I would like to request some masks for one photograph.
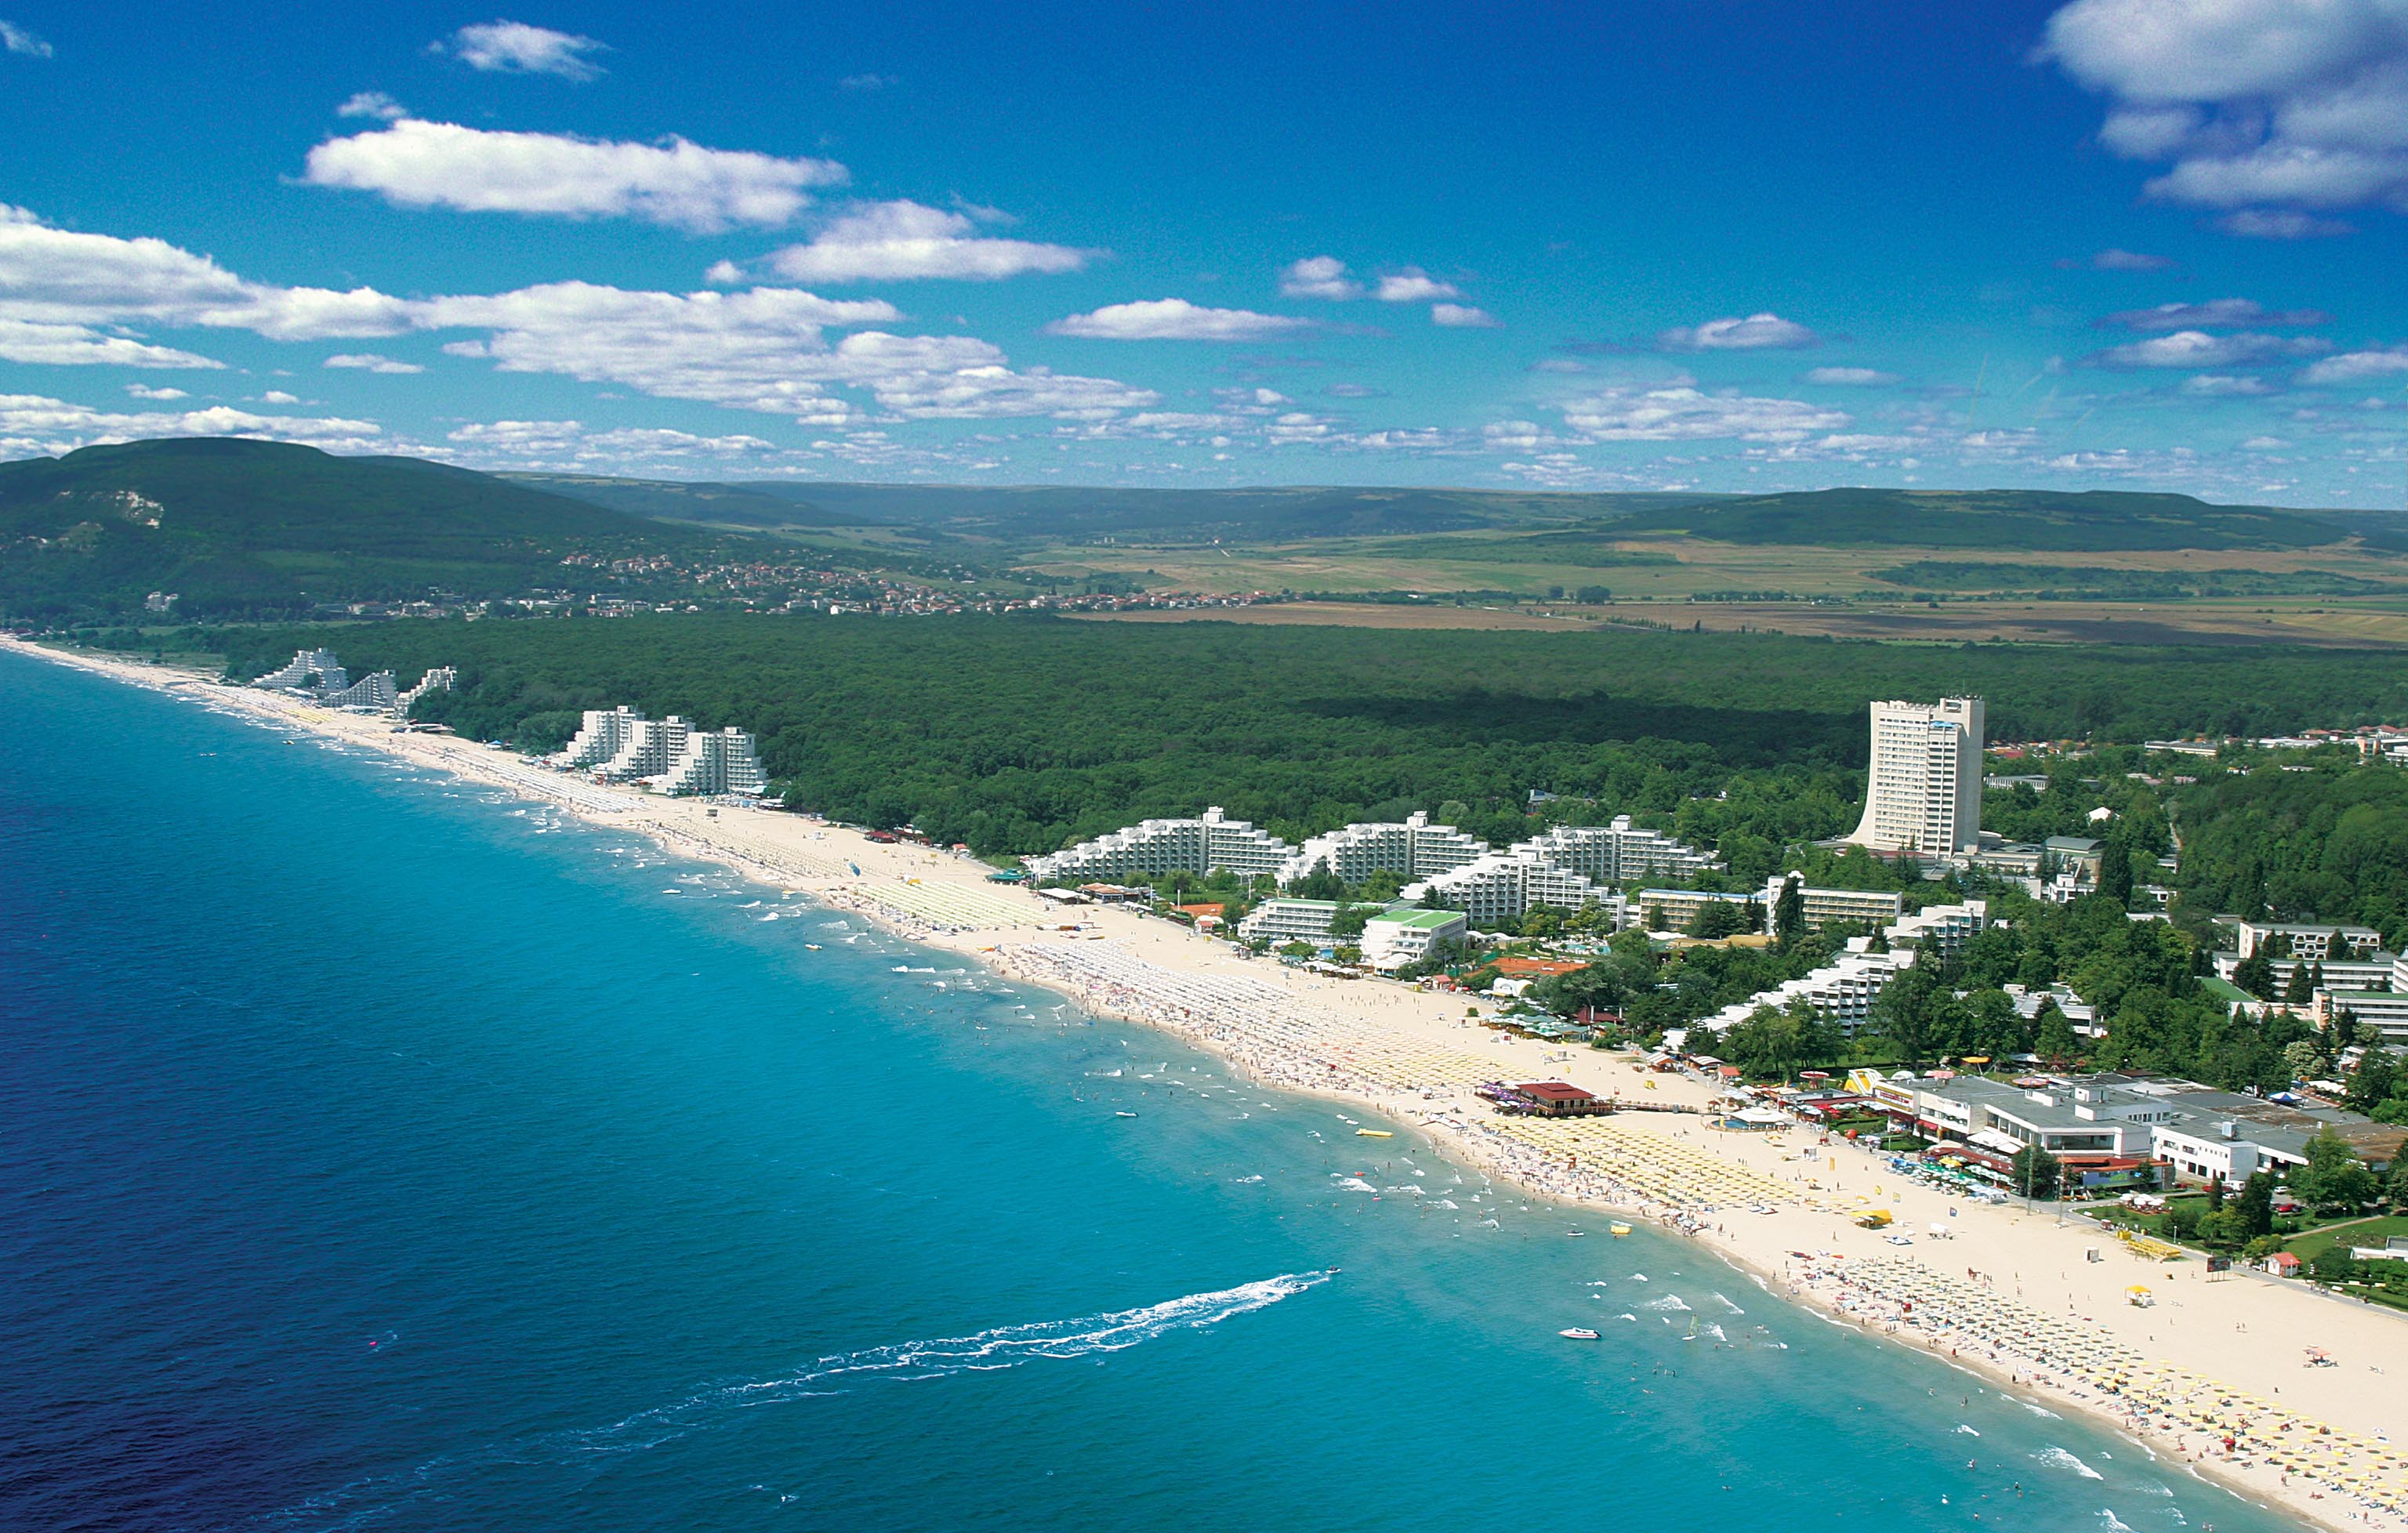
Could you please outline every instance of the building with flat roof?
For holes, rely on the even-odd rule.
[[[1629,895],[1630,908],[1639,912],[1639,922],[1649,932],[1687,932],[1708,906],[1722,905],[1739,909],[1745,923],[1743,929],[1754,930],[1760,922],[1760,895],[1754,893],[1730,893],[1679,889],[1643,888]]]
[[[1776,918],[1785,885],[1797,884],[1801,900],[1803,930],[1819,931],[1828,924],[1861,924],[1880,928],[1899,919],[1902,912],[1902,897],[1898,892],[1815,888],[1805,885],[1797,874],[1770,877],[1760,897],[1766,908],[1768,934],[1780,938]]]
[[[1239,922],[1238,934],[1244,938],[1263,938],[1277,945],[1302,939],[1320,947],[1331,941],[1335,918],[1345,907],[1341,902],[1282,897],[1264,900]]]
[[[1465,914],[1454,910],[1393,909],[1367,920],[1360,944],[1365,962],[1378,968],[1402,967],[1427,958],[1433,951],[1466,939],[1469,927]]]
[[[1297,849],[1246,822],[1228,818],[1221,808],[1214,805],[1194,819],[1150,819],[1054,853],[1025,858],[1025,866],[1033,877],[1043,880],[1119,879],[1140,874],[1184,871],[1204,875],[1223,867],[1240,878],[1277,873]]]
[[[622,706],[609,709],[585,709],[580,728],[564,750],[552,758],[554,765],[572,769],[595,768],[613,759],[625,746],[635,725],[646,718],[641,710]]]
[[[2261,923],[2243,919],[2235,924],[2238,958],[2247,959],[2265,950],[2270,959],[2295,959],[2328,964],[2341,959],[2360,958],[2382,948],[2382,934],[2374,928],[2358,925]]]
[[[1892,700],[1869,704],[1871,743],[1866,806],[1858,826],[1845,840],[1877,851],[1940,858],[1979,850],[1985,705],[1978,696],[1942,698],[1936,706]]]
[[[681,751],[652,785],[663,793],[675,795],[762,795],[768,784],[756,758],[753,736],[741,729],[728,728],[720,730],[689,730]]]
[[[1376,872],[1390,871],[1407,879],[1420,879],[1469,864],[1490,852],[1490,845],[1452,826],[1432,824],[1427,813],[1417,812],[1399,823],[1356,823],[1308,839],[1277,870],[1282,886],[1288,886],[1324,868],[1350,885],[1360,884]]]
[[[1619,815],[1605,826],[1557,825],[1511,847],[1507,853],[1582,876],[1600,885],[1638,879],[1688,880],[1720,866],[1713,857],[1661,833],[1634,826],[1629,815]]]

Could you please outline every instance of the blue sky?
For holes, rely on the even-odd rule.
[[[249,7],[240,26],[199,8],[0,0],[0,455],[18,458],[125,437],[239,433],[507,466],[662,475],[1150,484],[1416,483],[1572,489],[1765,489],[1849,483],[2146,488],[2299,505],[2401,506],[2408,487],[2408,0],[2074,0],[2068,5],[1370,6],[754,7]]]

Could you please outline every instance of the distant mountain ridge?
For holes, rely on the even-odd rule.
[[[0,611],[18,619],[137,610],[152,590],[178,594],[177,613],[193,617],[286,614],[322,602],[422,597],[435,586],[473,597],[514,594],[553,581],[563,553],[574,550],[669,551],[695,544],[695,533],[452,466],[404,457],[340,457],[305,446],[230,438],[193,438],[93,447],[62,456],[0,464]]]
[[[1383,487],[1261,487],[1202,490],[1077,486],[984,486],[767,480],[689,483],[515,472],[504,478],[665,520],[757,528],[907,527],[925,533],[1004,541],[1302,542],[1324,538],[1423,535],[1496,527],[1556,526],[1709,498],[1683,494],[1593,494]]]
[[[2354,518],[2349,525],[2308,512],[2256,506],[2219,506],[2181,494],[2106,491],[2078,492],[1992,490],[1971,492],[1842,488],[1725,499],[1634,514],[1616,523],[1622,533],[1684,533],[1697,537],[1744,544],[2014,549],[2061,552],[2320,548],[2361,536],[2372,547],[2408,551],[2408,536]]]

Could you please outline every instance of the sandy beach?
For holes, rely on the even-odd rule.
[[[2197,1257],[2163,1265],[2128,1251],[2089,1222],[2042,1207],[1985,1205],[1898,1178],[1882,1157],[1799,1127],[1770,1135],[1721,1132],[1698,1112],[1713,1096],[1703,1081],[1642,1072],[1631,1054],[1510,1039],[1466,1015],[1487,1003],[1381,981],[1311,977],[1127,908],[1093,906],[1057,912],[1025,891],[986,882],[983,864],[924,847],[884,844],[796,813],[720,807],[595,785],[452,737],[394,733],[384,718],[346,714],[150,665],[11,641],[15,649],[508,789],[871,918],[912,938],[970,956],[1015,979],[1062,991],[1094,1010],[1165,1028],[1216,1053],[1258,1081],[1340,1101],[1371,1131],[1418,1130],[1450,1153],[1567,1204],[1567,1224],[1608,1242],[1607,1217],[1616,1212],[1682,1230],[1783,1297],[1982,1376],[2040,1408],[2085,1413],[2248,1497],[2330,1528],[2408,1526],[2408,1317],[2254,1272],[2209,1274]],[[1560,1079],[1652,1110],[1575,1120],[1505,1119],[1471,1093],[1483,1082]],[[1853,1216],[1877,1207],[1895,1216],[1888,1231],[1857,1228]],[[2327,1351],[2335,1366],[2309,1366],[2308,1348]],[[2134,1285],[2151,1290],[2149,1308],[2127,1301]]]

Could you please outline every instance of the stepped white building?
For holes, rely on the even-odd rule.
[[[677,795],[710,795],[730,794],[757,796],[767,790],[767,781],[755,756],[753,736],[736,727],[718,730],[690,730],[681,752],[653,785],[662,793]]]
[[[1866,806],[1859,824],[1845,840],[1871,850],[1939,857],[1979,849],[1985,705],[1980,697],[1952,697],[1932,705],[1880,700],[1870,705],[1871,749]]]
[[[1358,823],[1310,838],[1277,869],[1280,883],[1288,886],[1324,867],[1350,885],[1361,883],[1374,872],[1390,871],[1407,878],[1422,878],[1467,865],[1490,852],[1489,844],[1449,825],[1432,824],[1426,813],[1416,812],[1401,823]]]
[[[1986,904],[1977,899],[1958,905],[1930,908],[1900,918],[1885,928],[1883,935],[1890,952],[1870,953],[1870,938],[1850,938],[1847,951],[1830,964],[1730,1006],[1703,1020],[1720,1032],[1749,1018],[1761,1007],[1783,1010],[1802,997],[1819,1016],[1852,1035],[1869,1016],[1874,1000],[1892,979],[1928,953],[1936,962],[1953,955],[1986,924]]]
[[[563,752],[552,758],[555,765],[573,769],[597,767],[613,759],[624,749],[635,725],[645,719],[640,710],[621,707],[609,709],[585,710],[580,729]]]
[[[331,650],[322,649],[297,651],[294,657],[283,666],[252,681],[251,687],[268,690],[297,691],[312,690],[309,678],[318,677],[317,687],[328,691],[338,691],[350,686],[349,675]]]
[[[619,751],[596,768],[597,775],[609,781],[633,781],[665,775],[684,752],[691,731],[688,723],[681,716],[672,715],[662,721],[633,720]]]
[[[356,708],[385,711],[393,710],[398,699],[397,682],[394,672],[387,670],[374,673],[346,687],[326,692],[322,699],[327,706],[346,709]]]
[[[1201,876],[1222,867],[1242,878],[1277,873],[1297,849],[1245,822],[1227,818],[1216,805],[1197,819],[1152,819],[1057,852],[1024,859],[1027,871],[1036,879],[1116,880],[1141,873],[1188,871]]]
[[[1511,847],[1510,855],[1526,856],[1554,868],[1579,874],[1596,883],[1612,883],[1638,878],[1688,880],[1720,865],[1713,857],[1660,833],[1636,827],[1628,815],[1620,815],[1606,826],[1559,825]]]
[[[456,669],[449,666],[427,670],[417,684],[399,695],[393,704],[394,717],[407,719],[412,706],[424,695],[436,691],[449,692],[455,688],[457,681]]]
[[[1618,924],[1622,896],[1578,873],[1555,867],[1519,851],[1507,852],[1491,852],[1470,863],[1404,888],[1401,899],[1464,913],[1474,927],[1492,928],[1542,904],[1574,910],[1594,902],[1614,907]]]

